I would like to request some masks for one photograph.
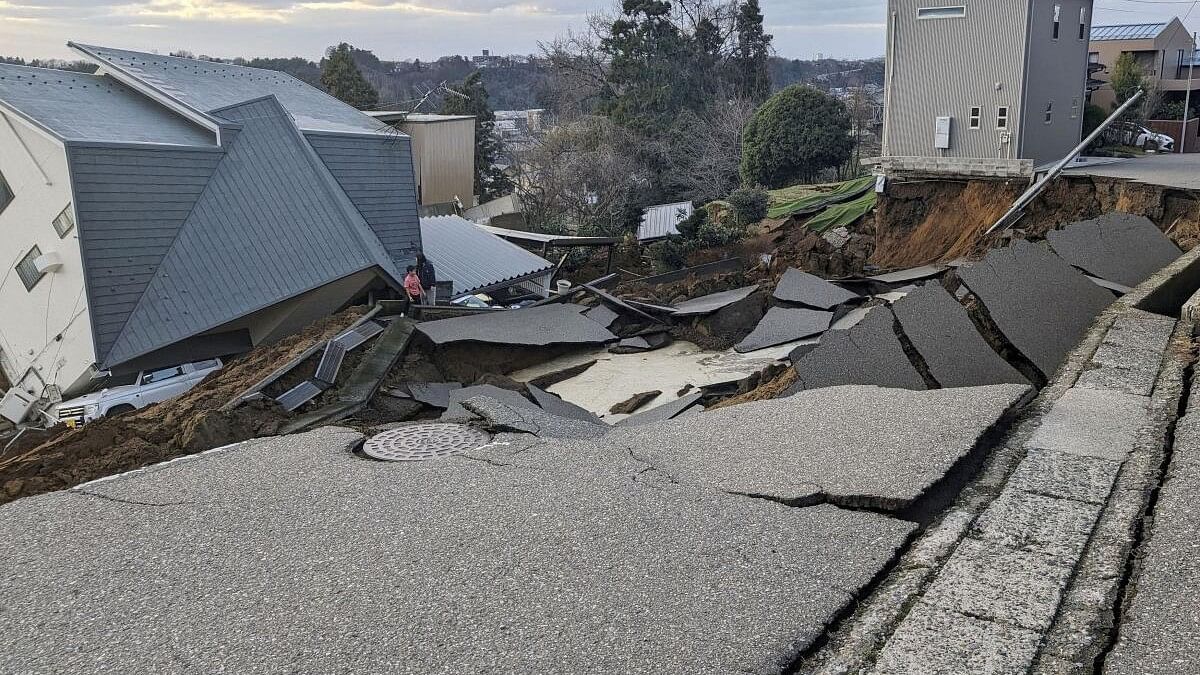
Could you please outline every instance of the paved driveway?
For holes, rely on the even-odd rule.
[[[1068,175],[1088,175],[1124,178],[1150,184],[1167,186],[1186,189],[1200,189],[1200,153],[1187,153],[1183,154],[1156,154],[1105,164],[1066,169]]]

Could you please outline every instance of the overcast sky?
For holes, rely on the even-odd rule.
[[[328,45],[346,40],[387,60],[435,57],[450,54],[471,55],[484,48],[498,54],[535,53],[537,44],[581,25],[587,14],[614,6],[606,0],[0,0],[0,54],[28,57],[72,58],[66,40],[164,53],[180,49],[216,57],[297,55],[316,59]],[[775,36],[774,47],[779,55],[792,58],[880,56],[883,52],[885,0],[761,0],[769,31]],[[1104,0],[1096,4],[1097,23],[1126,23],[1155,21],[1186,13],[1190,4],[1178,2],[1147,3],[1143,0]],[[1195,29],[1199,11],[1187,22]]]

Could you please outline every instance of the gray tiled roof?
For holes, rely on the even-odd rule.
[[[1089,39],[1093,41],[1150,39],[1154,38],[1169,24],[1165,23],[1150,23],[1146,24],[1131,24],[1092,26]]]
[[[546,273],[553,269],[552,263],[518,246],[484,230],[477,225],[459,216],[438,216],[420,218],[422,243],[425,254],[434,265],[439,280],[453,280],[455,297],[488,289],[504,283]]]
[[[271,94],[276,96],[300,129],[307,130],[370,133],[385,130],[386,125],[321,91],[285,73],[228,64],[71,43],[76,48],[106,65],[117,69],[200,112],[208,112]]]
[[[0,64],[0,106],[7,106],[64,140],[158,143],[181,145],[215,145],[216,135],[189,122],[108,76],[86,74],[57,70]]]
[[[106,355],[101,355],[106,364],[121,363],[372,266],[380,268],[399,279],[399,273],[370,228],[343,193],[275,98],[267,97],[216,112],[221,118],[241,126],[183,225],[178,230]],[[96,245],[86,234],[95,206],[80,199],[82,241],[86,248]]]

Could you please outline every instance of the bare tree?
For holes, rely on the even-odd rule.
[[[533,228],[545,231],[583,231],[619,236],[625,231],[631,215],[639,206],[639,193],[648,182],[634,151],[637,140],[631,133],[603,117],[586,116],[551,130],[521,157],[522,174],[518,181],[518,194],[524,206],[526,219]]]
[[[723,197],[740,185],[739,165],[740,166],[743,129],[756,109],[753,103],[743,99],[732,98],[715,104],[704,116],[685,114],[680,120],[671,149],[670,186],[679,190],[684,197],[694,201],[708,201]]]

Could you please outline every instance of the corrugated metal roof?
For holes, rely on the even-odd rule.
[[[376,265],[397,279],[401,276],[376,237],[273,96],[216,111],[218,116],[241,126],[152,275],[115,340],[103,361],[109,366],[129,360]],[[80,229],[84,247],[96,245],[86,234],[97,204],[81,204]],[[125,254],[136,257],[136,231],[125,232]]]
[[[0,64],[0,101],[65,140],[155,143],[182,145],[215,145],[216,139],[213,133],[194,125],[108,76],[77,73],[67,71]]]
[[[259,98],[265,95],[274,95],[295,120],[297,126],[303,130],[371,133],[386,129],[385,125],[339,100],[285,73],[262,69],[95,46],[69,43],[75,48],[106,65],[117,69],[198,111],[208,112]]]
[[[1146,24],[1128,24],[1114,25],[1092,26],[1090,36],[1091,41],[1153,39],[1167,27],[1168,23],[1148,23]]]
[[[422,241],[425,255],[434,264],[438,280],[453,280],[455,297],[497,287],[503,284],[546,273],[553,269],[552,263],[506,240],[459,216],[434,216],[420,219]]]
[[[679,235],[677,225],[695,212],[691,202],[679,202],[648,207],[643,214],[641,223],[638,229],[638,240],[643,241],[664,238],[670,235]]]

